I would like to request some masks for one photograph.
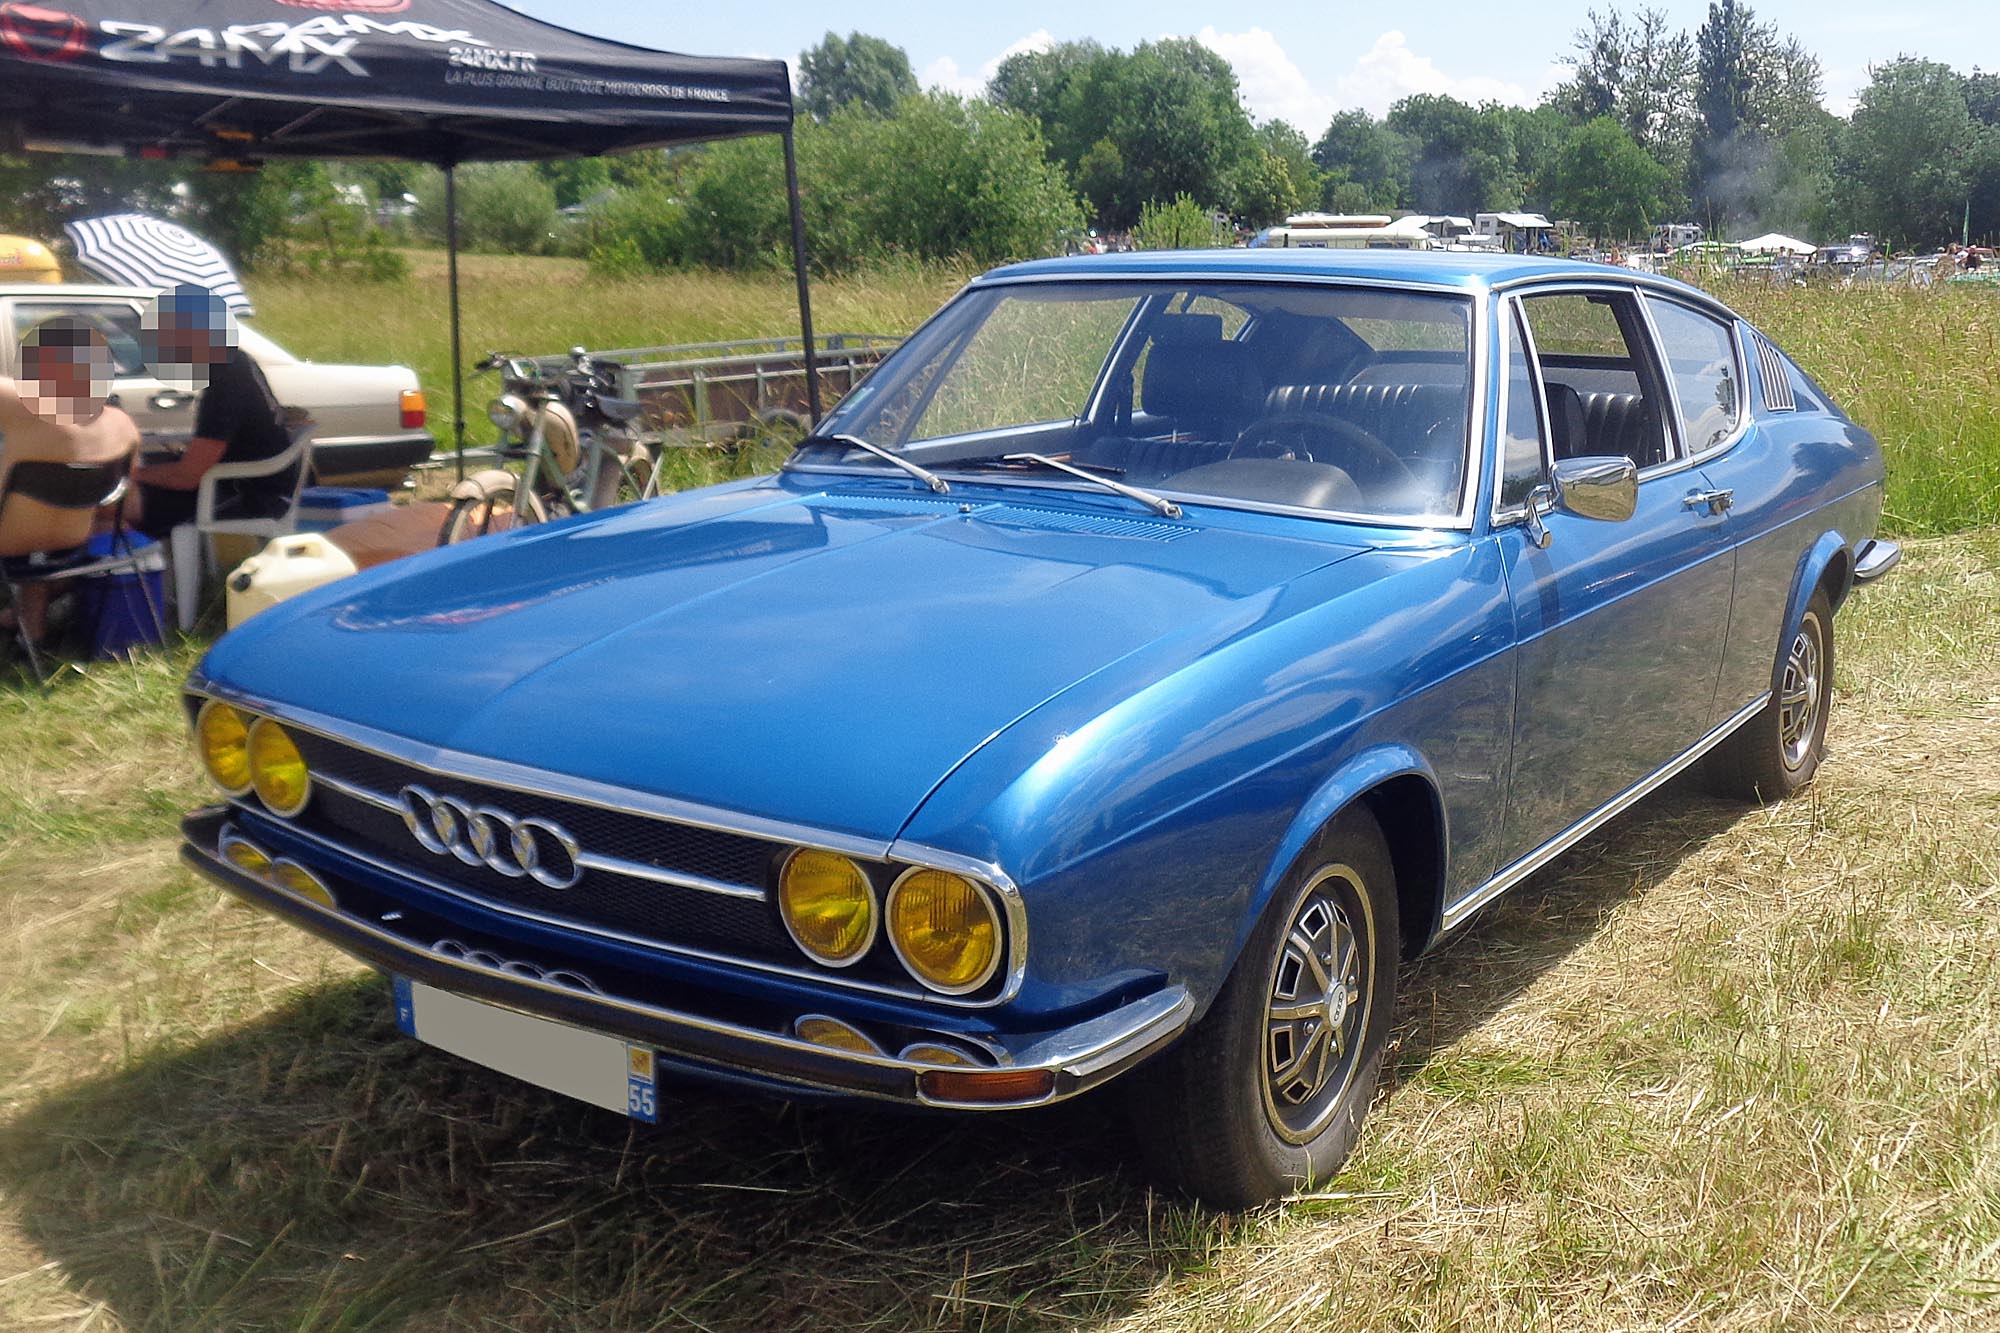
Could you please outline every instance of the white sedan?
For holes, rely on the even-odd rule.
[[[280,403],[306,410],[317,424],[312,451],[312,476],[320,484],[396,487],[434,449],[426,426],[426,405],[415,373],[407,367],[334,365],[300,360],[248,325],[240,325],[241,345],[259,365]],[[192,428],[196,395],[163,383],[145,366],[139,344],[140,313],[153,294],[138,288],[106,285],[0,285],[0,343],[0,374],[15,376],[20,336],[43,320],[64,314],[81,318],[102,329],[111,345],[120,371],[114,388],[120,404],[149,436],[186,437]]]

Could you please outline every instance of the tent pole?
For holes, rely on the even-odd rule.
[[[464,410],[459,273],[459,226],[455,163],[445,165],[445,193],[453,400],[456,476],[461,482],[465,475],[464,451],[466,442],[466,423]]]
[[[793,255],[804,357],[809,417],[816,428],[822,416],[821,392],[810,303],[805,226],[802,208],[793,129],[788,126],[783,132],[784,156],[791,225]]]

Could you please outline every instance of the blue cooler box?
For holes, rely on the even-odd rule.
[[[78,581],[78,626],[89,638],[88,647],[92,656],[100,659],[127,655],[135,648],[158,645],[162,641],[155,613],[165,616],[165,560],[161,546],[134,531],[127,536],[142,566],[139,572],[125,571],[88,577]],[[95,535],[87,545],[93,555],[106,558],[113,554],[111,534]]]
[[[389,511],[392,507],[388,492],[380,489],[329,487],[307,487],[301,494],[295,518],[295,526],[298,531],[324,532],[344,524]]]

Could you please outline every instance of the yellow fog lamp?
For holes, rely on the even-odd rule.
[[[294,741],[282,727],[266,718],[258,718],[250,727],[248,742],[249,767],[252,784],[261,800],[272,813],[285,817],[297,815],[304,809],[311,796],[311,779],[305,762]]]
[[[804,848],[790,855],[779,876],[779,908],[785,927],[799,948],[818,961],[833,967],[845,967],[859,960],[873,943],[880,924],[874,894],[866,874],[856,862],[839,854]]]
[[[210,779],[226,794],[233,797],[245,795],[252,787],[248,740],[250,722],[232,705],[216,700],[209,700],[203,704],[197,715],[195,730],[196,747],[202,764]]]
[[[978,989],[992,977],[1000,961],[1001,923],[992,898],[969,879],[949,872],[917,867],[902,874],[891,888],[887,902],[888,934],[895,953],[909,971],[926,986],[946,994],[964,994]]]
[[[337,903],[330,889],[309,871],[294,861],[280,859],[272,864],[272,878],[283,888],[295,896],[331,910],[337,910]]]
[[[251,875],[261,877],[271,870],[273,859],[260,848],[235,834],[225,834],[220,841],[219,849],[224,858],[235,867]]]

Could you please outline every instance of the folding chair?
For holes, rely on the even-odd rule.
[[[216,464],[203,475],[198,488],[195,522],[175,527],[169,536],[177,619],[180,629],[191,629],[196,618],[205,568],[215,561],[213,537],[221,534],[268,538],[292,533],[309,468],[310,447],[316,424],[309,420],[290,422],[291,442],[283,452],[265,460]],[[279,475],[295,466],[290,494],[280,513],[246,518],[217,512],[220,484]]]
[[[67,549],[0,558],[0,587],[4,587],[6,606],[15,619],[15,633],[39,685],[48,686],[40,645],[29,635],[21,607],[20,588],[82,577],[129,572],[135,574],[158,636],[164,641],[164,619],[145,577],[144,556],[133,548],[122,514],[122,504],[135,460],[130,456],[98,464],[28,459],[12,465],[0,490],[0,522],[4,522],[7,507],[17,496],[57,509],[91,512],[110,516],[111,554],[102,556],[91,551],[87,543]]]

